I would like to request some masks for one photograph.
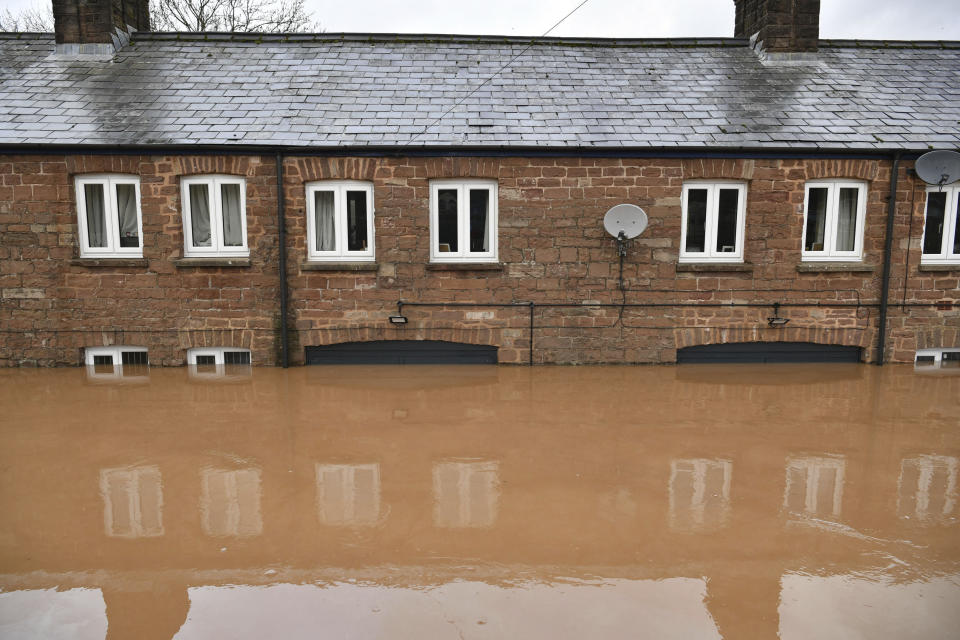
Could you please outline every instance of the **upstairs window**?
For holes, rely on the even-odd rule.
[[[921,263],[938,264],[960,263],[960,183],[941,189],[934,187],[928,188],[925,216]]]
[[[682,242],[679,258],[680,262],[742,262],[746,190],[746,185],[741,183],[686,182],[683,187],[682,202]]]
[[[75,185],[77,199],[81,257],[142,257],[142,225],[140,205],[140,183],[138,177],[113,175],[81,176],[76,178]]]
[[[497,183],[491,180],[435,180],[430,183],[430,206],[431,262],[496,262],[497,255]]]
[[[844,181],[821,181],[807,183],[805,196],[802,259],[806,261],[825,261],[848,260],[858,261],[862,258],[866,195],[866,187],[864,183]]]
[[[245,198],[245,179],[229,176],[203,176],[182,179],[182,200],[185,244],[184,257],[248,257]]]
[[[314,182],[306,186],[308,259],[318,261],[334,260],[374,261],[373,187],[371,183],[355,181]]]

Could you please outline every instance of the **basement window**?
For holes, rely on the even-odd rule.
[[[86,366],[102,367],[106,366],[113,367],[128,365],[148,366],[148,350],[142,347],[110,346],[108,347],[89,347],[85,349],[85,362]]]
[[[192,348],[187,351],[187,362],[192,377],[207,378],[219,378],[227,376],[229,367],[229,373],[234,375],[243,373],[243,369],[248,369],[251,364],[251,355],[249,350],[229,347],[214,347],[210,348]]]
[[[679,262],[743,262],[743,246],[746,188],[744,183],[685,182],[683,186],[682,203],[682,239]]]
[[[956,183],[952,186],[943,188],[929,187],[927,193],[921,262],[925,264],[960,264],[960,184]]]
[[[830,261],[847,260],[858,261],[862,260],[866,196],[866,185],[861,182],[831,180],[806,183],[802,256],[802,261]]]
[[[306,185],[308,261],[374,261],[373,187],[371,183],[355,181],[325,181]]]
[[[77,176],[75,183],[78,212],[78,225],[80,241],[80,256],[91,258],[142,258],[142,224],[140,204],[140,182],[138,177],[114,175],[98,175],[94,176]]]
[[[490,180],[435,180],[430,182],[430,230],[431,262],[497,262],[497,182]]]
[[[185,244],[184,257],[248,257],[245,198],[245,179],[226,175],[183,178],[182,188],[183,223]]]

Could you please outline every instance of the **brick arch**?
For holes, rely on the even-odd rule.
[[[139,156],[111,156],[103,155],[87,156],[81,155],[73,156],[69,154],[66,158],[66,170],[69,175],[96,174],[100,173],[117,174],[130,174],[138,176],[141,174],[141,165],[143,158]]]
[[[871,181],[877,179],[879,172],[879,161],[875,160],[831,159],[810,161],[806,165],[806,179],[852,178]]]
[[[256,168],[261,164],[259,156],[223,156],[205,155],[203,156],[178,156],[171,159],[172,165],[172,173],[175,179],[206,174],[219,174],[246,177],[251,177],[256,174]]]
[[[674,329],[674,337],[677,349],[692,346],[754,342],[804,342],[817,344],[851,346],[864,348],[868,357],[873,338],[873,331],[860,328],[787,327],[781,328],[755,327],[728,328],[724,327],[713,328],[707,327]]]
[[[425,178],[468,178],[497,179],[500,171],[500,164],[496,159],[469,157],[428,158],[424,163]]]
[[[748,180],[753,177],[755,161],[742,159],[715,159],[684,159],[681,164],[682,174],[683,179],[721,179]]]
[[[301,182],[306,183],[319,180],[373,180],[382,161],[376,158],[324,157],[300,157],[292,161],[288,160],[285,164],[286,178],[299,178]]]
[[[383,340],[434,340],[500,347],[499,342],[495,338],[495,330],[488,327],[474,327],[452,328],[448,326],[430,326],[434,323],[423,322],[414,327],[397,328],[391,325],[380,327],[336,328],[318,328],[299,331],[299,341],[301,346],[322,346],[350,342],[367,342]]]

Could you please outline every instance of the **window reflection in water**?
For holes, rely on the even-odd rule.
[[[161,474],[158,466],[142,466],[130,468],[101,469],[100,474],[100,488],[104,503],[105,534],[111,537],[132,538],[161,536],[164,532],[162,521],[162,508],[163,504]]]
[[[788,459],[786,471],[786,486],[784,496],[784,506],[789,512],[818,518],[837,519],[841,513],[845,466],[846,462],[844,458],[838,456],[834,457],[824,456],[820,457],[793,457]]]
[[[433,472],[434,506],[434,523],[436,527],[453,528],[478,528],[491,526],[496,522],[499,499],[499,464],[494,461],[447,461],[434,463]]]
[[[914,520],[930,523],[952,519],[957,500],[957,481],[959,461],[956,457],[928,455],[923,455],[902,460],[898,486],[898,518]]]
[[[676,459],[671,461],[671,472],[669,486],[669,521],[671,529],[682,530],[694,530],[715,529],[724,525],[729,517],[732,462],[728,460],[716,459]]]
[[[239,469],[235,470],[215,469],[204,469],[201,474],[201,510],[203,531],[210,536],[230,536],[243,537],[260,535],[263,529],[261,511],[261,475],[259,469]]]
[[[321,524],[330,525],[375,525],[380,519],[380,464],[317,464],[316,466],[317,498],[318,517]]]

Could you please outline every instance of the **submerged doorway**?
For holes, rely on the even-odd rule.
[[[735,343],[691,346],[679,349],[677,353],[677,364],[700,363],[847,363],[856,363],[861,361],[861,348],[841,345],[829,345],[801,342],[749,342],[745,343]]]
[[[352,342],[321,346],[306,346],[306,365],[318,364],[497,364],[497,346],[467,344],[432,340],[381,340],[383,341]]]

